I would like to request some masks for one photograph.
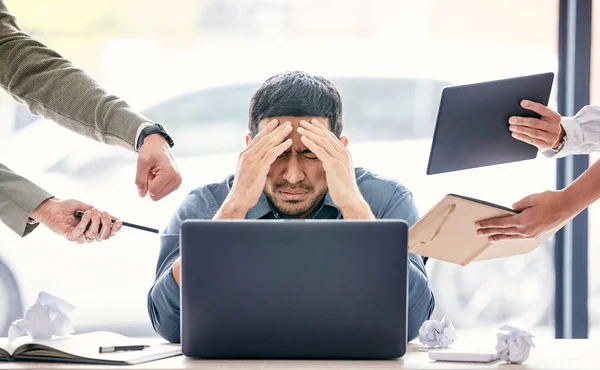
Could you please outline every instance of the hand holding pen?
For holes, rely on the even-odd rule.
[[[110,223],[108,227],[113,229],[118,228],[115,232],[120,228],[119,224],[123,224],[121,225],[124,226],[158,234],[159,230],[127,222],[117,220],[113,218],[110,218]],[[75,217],[81,218],[83,222],[87,212],[80,211],[75,212]],[[93,223],[90,228],[94,226]]]

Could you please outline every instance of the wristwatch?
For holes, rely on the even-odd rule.
[[[174,146],[174,142],[163,126],[157,123],[156,123],[144,128],[141,132],[138,138],[135,149],[139,151],[144,141],[145,137],[146,137],[152,134],[159,134],[164,137],[167,142],[171,148]]]

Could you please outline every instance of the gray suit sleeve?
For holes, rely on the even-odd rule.
[[[20,236],[24,236],[31,232],[38,225],[30,225],[27,223],[29,216],[34,209],[45,200],[53,196],[25,178],[14,173],[4,165],[0,164],[0,220]]]
[[[32,113],[49,119],[77,133],[101,142],[122,147],[134,151],[134,142],[138,127],[148,119],[132,110],[126,102],[106,92],[85,72],[75,67],[60,55],[21,31],[18,27],[15,19],[9,12],[3,0],[0,0],[0,85],[17,100],[27,105]]]

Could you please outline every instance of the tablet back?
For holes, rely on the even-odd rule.
[[[480,83],[447,87],[443,88],[427,171],[428,175],[531,159],[537,156],[537,148],[512,137],[508,121],[511,116],[533,117],[540,118],[537,114],[520,106],[520,101],[526,99],[548,105],[554,74],[546,73]]]

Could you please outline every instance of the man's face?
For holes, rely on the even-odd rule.
[[[304,218],[316,210],[320,205],[328,189],[325,171],[321,161],[303,144],[297,131],[301,119],[310,122],[311,119],[316,119],[322,124],[330,128],[328,119],[321,117],[299,117],[280,116],[264,119],[259,122],[258,130],[262,131],[268,123],[274,119],[278,119],[281,125],[290,120],[293,128],[292,133],[287,137],[292,139],[292,146],[273,162],[267,177],[264,192],[280,214],[288,217],[299,218]],[[251,137],[249,135],[246,140],[247,144],[251,141]]]

